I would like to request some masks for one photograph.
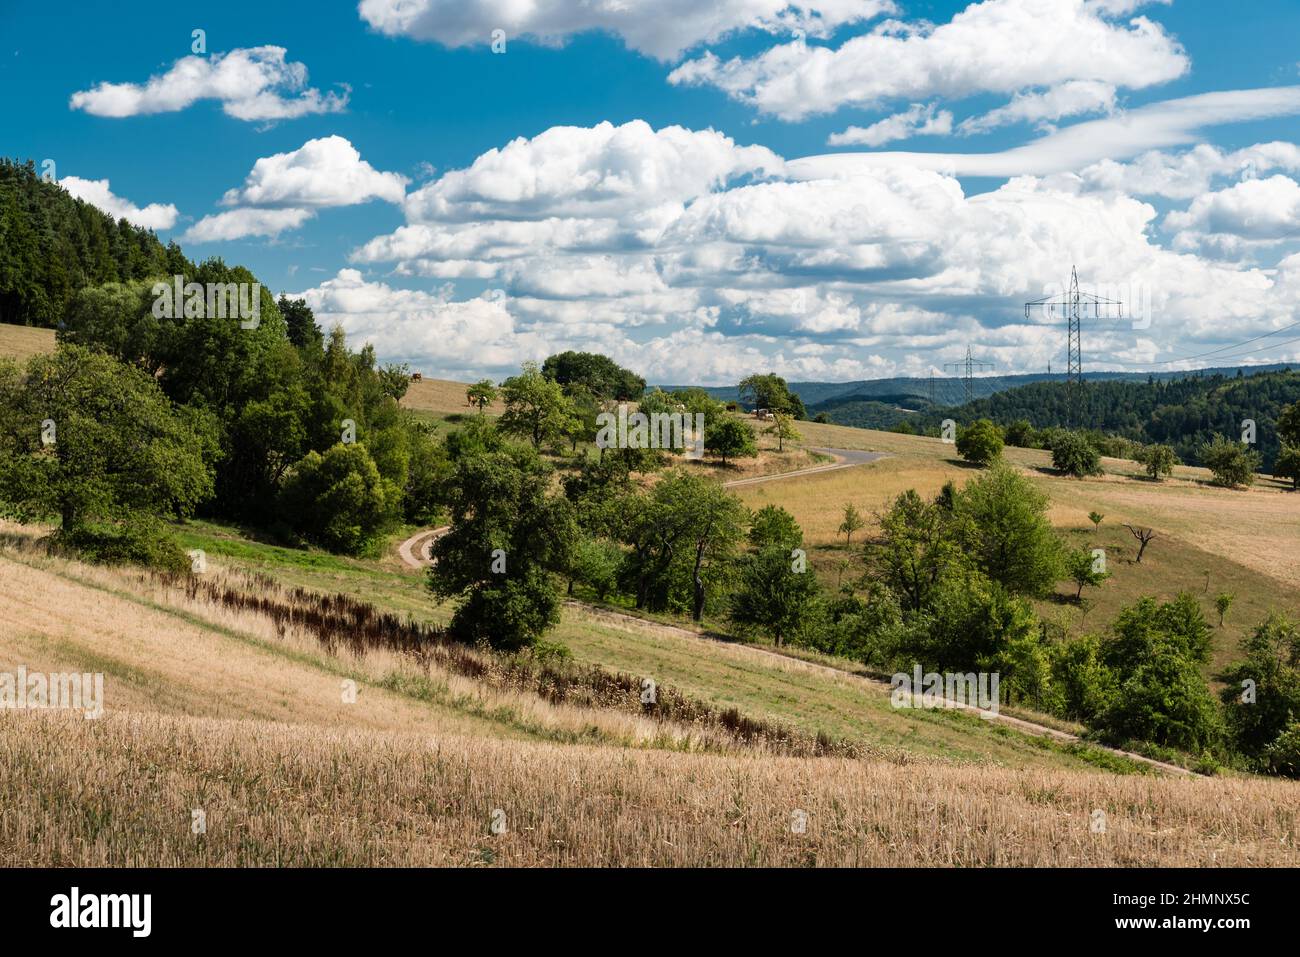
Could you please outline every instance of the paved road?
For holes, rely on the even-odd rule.
[[[870,463],[886,457],[886,453],[819,447],[808,447],[809,451],[832,455],[836,462],[798,470],[724,482],[724,487],[731,488],[763,483],[848,468]]]

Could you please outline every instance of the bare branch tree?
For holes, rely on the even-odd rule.
[[[1154,529],[1136,527],[1127,523],[1123,523],[1140,543],[1140,547],[1136,557],[1136,563],[1140,563],[1142,559],[1144,551],[1149,543],[1156,535]]]

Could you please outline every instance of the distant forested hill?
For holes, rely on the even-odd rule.
[[[1074,424],[1143,443],[1161,443],[1173,446],[1185,463],[1196,464],[1199,446],[1216,433],[1240,439],[1243,419],[1254,419],[1257,428],[1256,447],[1263,455],[1265,471],[1270,468],[1280,448],[1275,419],[1284,406],[1300,401],[1300,371],[1275,372],[1202,375],[1173,380],[1151,378],[1146,381],[1095,381],[1084,383],[1081,420]],[[974,401],[958,409],[932,410],[910,419],[908,423],[920,429],[937,428],[943,418],[951,417],[962,423],[986,417],[1004,426],[1016,421],[1025,420],[1038,429],[1068,425],[1067,391],[1064,382],[1039,382]]]
[[[837,424],[868,428],[890,428],[898,419],[901,410],[925,410],[929,405],[930,379],[922,377],[897,377],[885,379],[838,382],[790,382],[789,387],[805,404],[810,418],[823,411]],[[991,375],[975,377],[972,382],[974,397],[978,399],[1039,382],[1063,382],[1062,374],[1028,373],[1004,376]],[[1238,366],[1199,370],[1149,373],[1104,371],[1085,373],[1085,381],[1123,381],[1144,382],[1152,377],[1162,380],[1180,379],[1195,375],[1236,374]],[[960,376],[934,378],[935,406],[958,406],[964,400],[964,388]],[[724,401],[739,401],[737,386],[703,386],[714,398]],[[1251,372],[1284,370],[1285,364],[1253,366]],[[665,392],[691,387],[663,385]]]
[[[0,159],[0,323],[56,327],[72,295],[84,287],[192,272],[193,268],[175,242],[164,247],[152,231],[136,227],[124,220],[116,221],[90,204],[77,199],[55,184],[42,181],[34,164]]]

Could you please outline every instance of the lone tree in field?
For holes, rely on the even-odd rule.
[[[843,519],[837,531],[846,535],[846,545],[851,544],[851,535],[865,526],[865,520],[852,503],[846,503],[844,507]]]
[[[801,439],[801,435],[794,426],[794,421],[791,415],[782,411],[776,411],[774,415],[774,424],[764,432],[777,436],[778,442],[778,451],[783,451],[784,440],[797,441]]]
[[[1290,478],[1293,483],[1293,490],[1300,490],[1300,447],[1290,445],[1284,442],[1273,469],[1274,473],[1277,477]]]
[[[466,394],[468,404],[477,407],[480,413],[498,397],[498,391],[490,379],[484,379],[468,387]]]
[[[727,464],[729,458],[753,457],[758,454],[753,431],[749,425],[737,419],[728,416],[720,419],[712,426],[706,426],[704,446],[707,450],[719,456],[723,465]]]
[[[1139,541],[1140,545],[1135,561],[1137,563],[1141,563],[1143,555],[1148,544],[1156,535],[1155,531],[1150,528],[1142,528],[1126,523],[1124,527],[1128,528],[1135,538]]]
[[[552,471],[531,447],[514,445],[503,448],[470,452],[457,460],[449,495],[450,530],[435,541],[431,552],[435,562],[429,573],[429,587],[439,599],[459,599],[448,630],[460,640],[469,643],[485,642],[497,648],[515,649],[532,645],[559,619],[559,600],[551,575],[570,571],[579,533],[572,506],[566,499],[550,491]]]
[[[32,357],[23,372],[12,362],[0,360],[0,512],[23,523],[57,516],[67,537],[92,520],[117,522],[145,515],[187,516],[214,491],[212,464],[218,454],[214,423],[200,411],[170,403],[151,374],[84,347],[64,344],[53,354]]]
[[[1102,474],[1099,451],[1082,435],[1075,432],[1063,431],[1055,439],[1052,446],[1053,467],[1064,474],[1078,478]]]
[[[1102,514],[1095,511],[1091,511],[1088,516],[1089,520],[1094,524],[1094,530],[1099,531],[1100,526],[1105,516]]]
[[[1213,484],[1228,488],[1234,488],[1253,484],[1256,471],[1259,467],[1261,459],[1259,452],[1247,448],[1244,444],[1228,440],[1221,435],[1215,435],[1212,441],[1202,444],[1200,451],[1200,457],[1205,466],[1210,469],[1214,476]]]
[[[1179,460],[1173,448],[1163,444],[1147,445],[1139,451],[1136,457],[1136,461],[1143,466],[1149,477],[1157,482],[1172,475],[1174,467],[1179,464]]]
[[[740,381],[738,391],[742,401],[752,403],[755,408],[765,408],[772,412],[781,411],[789,413],[794,419],[807,419],[806,409],[800,397],[789,389],[785,379],[773,373],[753,374]]]
[[[1225,616],[1235,601],[1235,594],[1227,592],[1223,592],[1216,596],[1215,602],[1215,606],[1219,616],[1219,626],[1223,628]]]
[[[976,421],[958,435],[956,442],[957,451],[968,462],[983,467],[997,460],[1001,454],[1004,443],[1001,431],[993,422],[987,419],[981,419]]]
[[[1098,587],[1110,577],[1110,573],[1097,567],[1097,561],[1090,549],[1085,548],[1068,552],[1065,557],[1065,566],[1068,576],[1077,586],[1075,601],[1081,603],[1084,586]]]

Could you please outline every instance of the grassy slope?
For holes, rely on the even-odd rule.
[[[778,660],[747,647],[682,636],[665,629],[621,627],[568,608],[552,637],[569,648],[577,661],[654,679],[722,707],[736,707],[747,715],[883,747],[901,747],[916,753],[964,761],[1026,766],[1084,767],[1089,761],[1020,734],[999,729],[971,716],[946,712],[897,711],[889,707],[887,694],[854,678],[829,675],[795,661]],[[424,576],[386,559],[374,562],[307,553],[246,542],[224,527],[198,523],[187,526],[181,536],[186,548],[205,548],[210,564],[259,571],[295,585],[327,592],[338,591],[409,614],[417,620],[443,623],[450,617],[450,606],[436,606],[424,586]]]

